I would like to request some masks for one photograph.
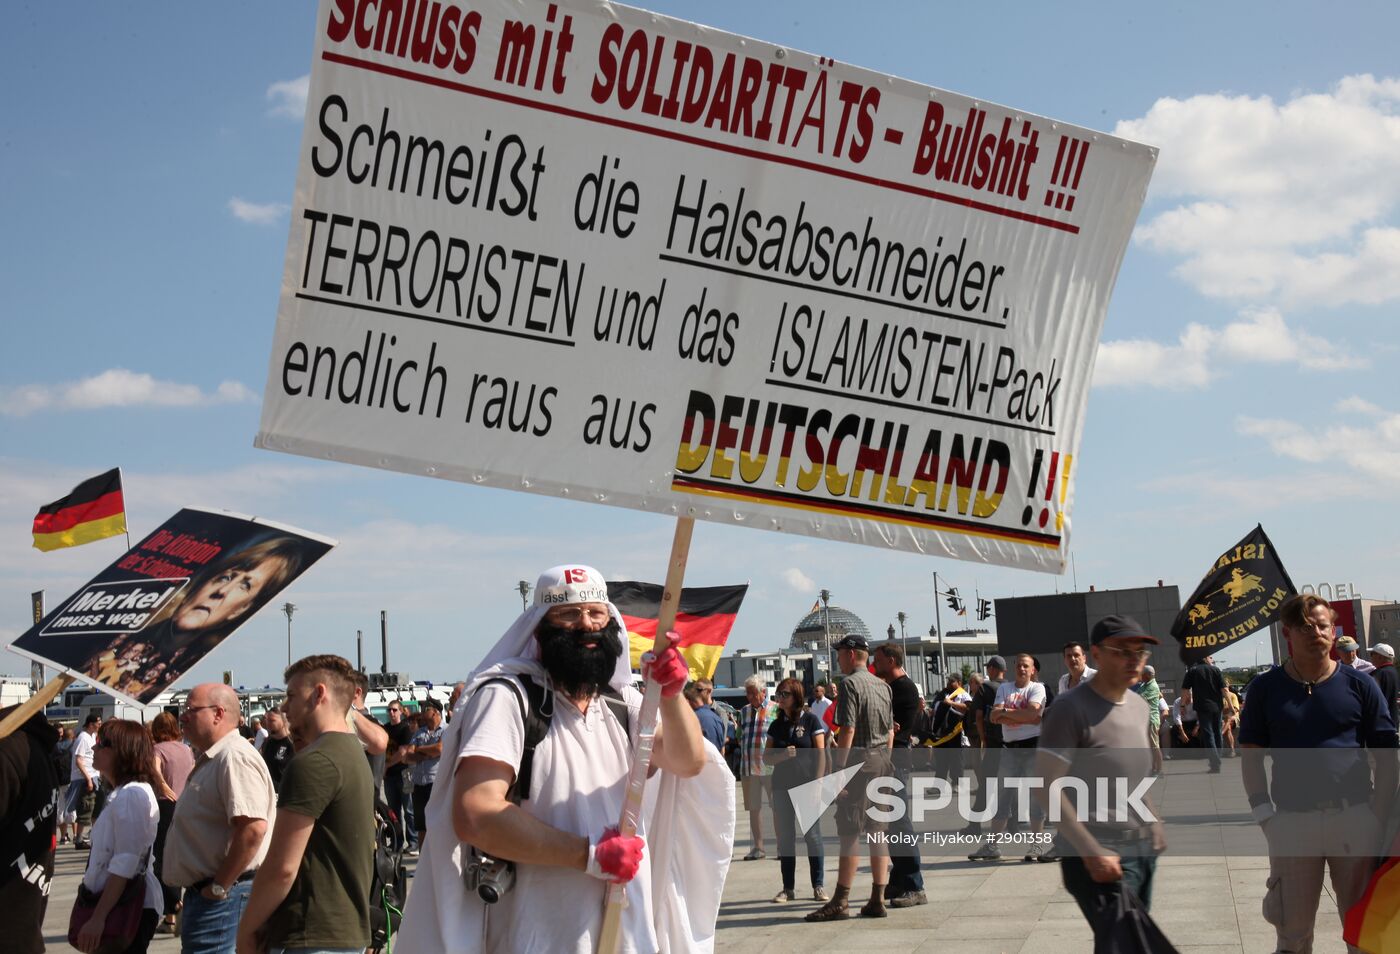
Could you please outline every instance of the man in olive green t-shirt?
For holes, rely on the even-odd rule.
[[[285,769],[278,797],[278,813],[266,859],[257,874],[238,932],[238,954],[254,954],[270,949],[363,950],[370,941],[369,904],[374,847],[373,780],[359,739],[347,731],[345,714],[353,694],[353,669],[348,661],[332,654],[306,657],[287,669],[286,716],[297,754]]]

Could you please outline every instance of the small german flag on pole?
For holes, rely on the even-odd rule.
[[[105,473],[82,482],[65,497],[41,507],[33,522],[33,546],[43,552],[80,545],[124,533],[127,529],[120,470],[115,468]]]
[[[747,584],[729,586],[707,587],[686,587],[681,590],[675,626],[682,638],[676,647],[688,663],[691,679],[712,678],[747,589]],[[640,655],[651,649],[655,638],[663,585],[630,581],[608,582],[608,596],[622,616],[629,638],[632,669],[640,669]]]

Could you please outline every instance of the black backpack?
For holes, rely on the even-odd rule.
[[[370,895],[371,951],[389,948],[392,937],[397,934],[402,918],[407,892],[407,875],[401,850],[395,848],[396,835],[395,826],[387,806],[381,802],[376,804],[374,857]]]

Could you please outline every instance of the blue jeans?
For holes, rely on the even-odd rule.
[[[1211,770],[1217,770],[1221,768],[1221,750],[1223,746],[1222,733],[1222,714],[1220,710],[1206,709],[1197,709],[1200,743],[1207,753]]]
[[[362,954],[363,948],[270,948],[268,954]]]
[[[775,784],[771,801],[776,832],[783,889],[791,891],[795,889],[796,859],[796,841],[797,837],[795,812],[788,790]],[[810,881],[813,888],[824,886],[824,849],[819,818],[803,835],[808,860]],[[793,784],[801,784],[800,780],[793,779]]]
[[[1109,901],[1116,902],[1118,893],[1125,887],[1130,888],[1140,899],[1145,910],[1150,908],[1153,881],[1157,859],[1154,855],[1133,856],[1121,855],[1122,878],[1119,882],[1104,883],[1094,882],[1081,858],[1066,854],[1061,861],[1062,878],[1066,889],[1075,900],[1091,927],[1098,923],[1098,914]]]
[[[909,748],[894,750],[895,775],[903,783],[904,811],[899,818],[889,824],[888,833],[901,839],[890,851],[891,862],[884,894],[885,900],[890,900],[906,893],[925,890],[921,870],[921,860],[913,829],[910,808],[910,769],[909,764],[912,754]]]
[[[181,928],[181,954],[235,954],[238,925],[251,893],[252,882],[248,881],[230,886],[227,898],[221,901],[209,901],[198,891],[186,890]]]

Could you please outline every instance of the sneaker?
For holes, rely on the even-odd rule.
[[[825,891],[823,886],[816,886],[813,890],[813,900],[823,902],[829,901],[829,896]]]
[[[886,901],[889,908],[905,908],[928,904],[928,899],[925,891],[920,890],[906,892]]]
[[[984,861],[1001,860],[1002,856],[1000,849],[995,845],[990,842],[986,842],[978,850],[972,853],[967,856],[968,860],[973,861]]]
[[[785,889],[779,891],[772,899],[772,903],[787,903],[795,900],[795,891]]]
[[[1047,853],[1049,846],[1043,843],[1037,842],[1029,845],[1023,859],[1026,862],[1033,862],[1043,860],[1043,856]]]
[[[1054,844],[1052,842],[1040,855],[1037,860],[1040,862],[1059,862],[1061,858]]]
[[[419,853],[419,849],[417,845],[408,847],[404,850],[403,855],[406,857],[418,857]]]
[[[79,840],[75,840],[73,844],[76,850],[91,850],[91,841],[87,839],[81,839]]]

